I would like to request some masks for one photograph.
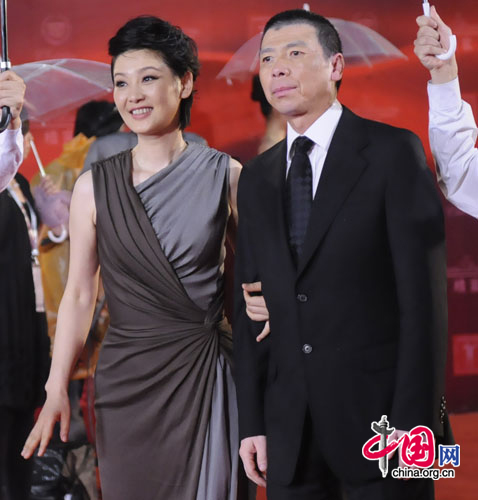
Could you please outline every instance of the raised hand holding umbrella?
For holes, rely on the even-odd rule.
[[[64,241],[68,235],[69,210],[72,192],[64,190],[59,190],[52,181],[45,171],[33,138],[30,138],[30,144],[42,177],[41,184],[34,188],[33,192],[36,204],[44,223],[51,228],[62,229],[59,235],[49,229],[48,236],[50,240],[56,243],[60,243]]]
[[[457,46],[457,41],[456,36],[450,33],[448,37],[448,46],[443,48],[447,48],[447,52],[442,54],[438,54],[434,56],[443,61],[445,61],[449,59],[455,54]],[[424,0],[423,5],[423,12],[426,17],[431,17],[431,9],[428,0]],[[436,14],[436,10],[434,13]]]

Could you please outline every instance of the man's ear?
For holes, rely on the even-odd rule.
[[[337,82],[341,80],[342,79],[345,65],[343,54],[339,53],[335,54],[331,57],[332,70],[331,77],[331,81]]]
[[[192,73],[188,71],[181,79],[181,91],[180,96],[183,100],[184,99],[188,98],[191,94],[193,90],[193,77]]]

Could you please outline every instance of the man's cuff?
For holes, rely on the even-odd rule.
[[[10,129],[6,128],[0,135],[0,141],[2,152],[15,152],[16,161],[21,161],[23,156],[23,137],[22,133],[21,128],[17,129]],[[19,160],[16,160],[18,156]]]
[[[462,102],[458,77],[449,82],[438,84],[434,84],[429,81],[427,87],[430,110],[439,112],[444,111],[454,110],[460,107]]]

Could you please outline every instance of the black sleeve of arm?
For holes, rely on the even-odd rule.
[[[409,430],[418,425],[427,425],[438,435],[443,432],[440,422],[440,403],[444,390],[447,343],[447,288],[445,240],[443,212],[431,171],[427,166],[424,152],[420,140],[413,134],[406,131],[398,145],[396,159],[389,174],[386,196],[386,213],[388,237],[393,264],[400,318],[400,323],[396,380],[391,419],[394,427],[403,430]]]
[[[235,370],[239,417],[240,438],[261,435],[265,435],[264,412],[264,396],[268,359],[269,337],[259,343],[254,340],[264,326],[264,322],[255,322],[249,319],[246,313],[241,283],[260,281],[260,273],[257,266],[252,249],[253,242],[250,232],[250,217],[251,207],[249,201],[253,199],[248,179],[248,170],[244,168],[239,181],[238,194],[238,205],[239,219],[236,243],[235,268],[234,316],[233,331]]]

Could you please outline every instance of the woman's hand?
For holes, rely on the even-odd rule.
[[[52,436],[54,427],[56,422],[60,420],[60,437],[63,442],[67,443],[70,423],[70,405],[67,391],[64,391],[52,396],[48,396],[46,401],[34,426],[27,439],[21,454],[23,458],[27,459],[31,457],[39,445],[38,455],[42,457]]]
[[[255,338],[258,343],[268,336],[270,332],[269,313],[263,295],[250,295],[253,293],[261,293],[262,289],[261,282],[255,282],[253,283],[246,283],[242,284],[244,299],[246,303],[246,312],[249,318],[254,321],[266,322],[262,332]]]

